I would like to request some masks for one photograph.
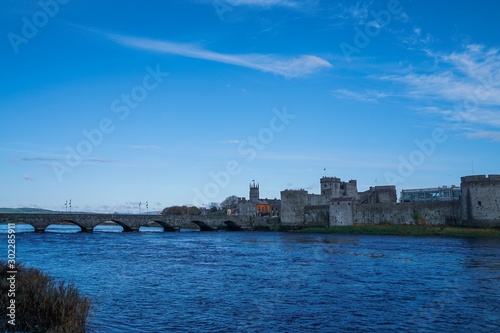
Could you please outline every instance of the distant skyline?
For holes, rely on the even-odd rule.
[[[139,201],[152,211],[173,205],[208,205],[232,195],[247,196],[250,181],[260,182],[260,197],[279,198],[281,190],[303,188],[319,194],[319,179],[324,175],[357,180],[359,192],[376,185],[396,185],[398,189],[459,185],[461,175],[500,173],[500,23],[497,18],[500,5],[497,1],[432,1],[210,0],[134,1],[108,2],[71,0],[0,1],[1,32],[0,135],[1,207],[36,207],[62,211],[70,198],[75,211],[116,212],[138,212]]]

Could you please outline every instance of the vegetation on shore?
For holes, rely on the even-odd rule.
[[[181,215],[201,215],[201,211],[199,208],[192,206],[194,207],[184,206],[172,206],[164,209],[161,213],[161,215],[171,216],[172,215],[180,216]]]
[[[440,226],[418,225],[376,225],[356,224],[358,225],[347,226],[313,227],[300,230],[297,232],[306,233],[328,233],[351,234],[382,235],[398,235],[421,236],[449,236],[453,237],[458,236],[481,237],[500,237],[500,229],[490,228],[476,228],[454,227]]]
[[[0,332],[42,332],[61,333],[65,332],[82,333],[86,332],[89,317],[90,305],[90,300],[82,296],[73,284],[67,284],[63,282],[58,282],[48,275],[34,268],[26,268],[17,264],[15,278],[15,297],[12,297],[13,280],[7,280],[14,275],[9,272],[9,268],[5,263],[0,261],[0,287],[1,291],[0,304]],[[12,303],[11,299],[15,301],[15,312],[8,309]],[[7,316],[13,312],[15,313],[15,326],[11,323],[12,316]]]
[[[35,208],[0,208],[0,213],[12,213],[17,214],[30,213],[35,214],[33,213],[40,214],[55,214],[60,212],[58,212],[45,209]]]

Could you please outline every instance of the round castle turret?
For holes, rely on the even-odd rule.
[[[500,227],[500,175],[477,175],[473,176],[466,176],[461,178],[461,218],[465,220],[467,225],[484,227],[491,226]]]

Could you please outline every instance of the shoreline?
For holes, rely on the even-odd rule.
[[[357,224],[359,225],[343,226],[317,227],[307,228],[295,231],[298,233],[312,233],[335,234],[351,234],[374,235],[387,235],[410,236],[429,236],[452,237],[489,237],[500,238],[500,228],[474,228],[462,227],[440,226],[403,225],[375,225]]]

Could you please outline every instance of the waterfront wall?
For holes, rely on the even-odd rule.
[[[330,220],[329,216],[328,205],[320,205],[316,206],[306,206],[305,209],[304,223],[304,227],[325,227],[329,226]]]
[[[355,222],[355,208],[351,202],[337,202],[329,205],[330,226],[347,225],[353,225]]]
[[[355,207],[354,216],[355,223],[366,224],[415,224],[438,225],[455,225],[459,224],[458,220],[460,205],[458,201],[451,201],[447,202],[413,202],[395,203],[373,204],[358,205]]]

